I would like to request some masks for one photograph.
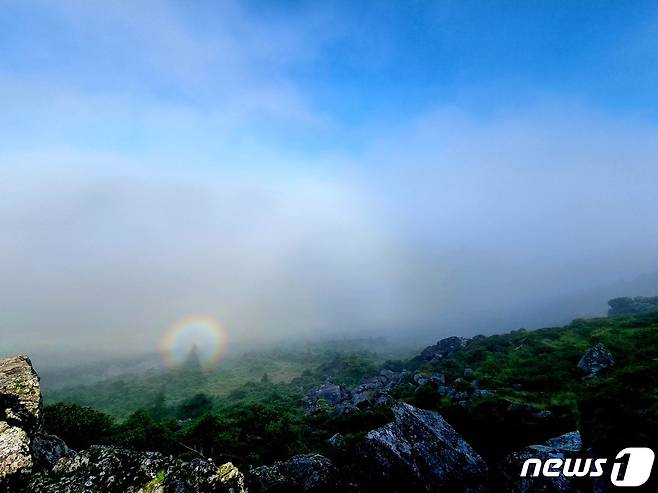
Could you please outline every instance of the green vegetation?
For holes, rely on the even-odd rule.
[[[483,388],[494,392],[466,402],[443,396],[429,384],[420,387],[401,385],[393,392],[396,398],[424,408],[438,410],[481,453],[491,459],[518,448],[579,428],[587,445],[606,453],[631,445],[654,444],[658,435],[658,314],[638,316],[576,320],[568,326],[531,331],[517,330],[504,335],[475,338],[466,348],[434,364],[421,364],[417,359],[387,360],[392,354],[312,349],[254,354],[209,373],[196,368],[108,381],[94,387],[78,387],[50,393],[48,398],[70,401],[46,406],[46,430],[60,436],[74,448],[83,448],[92,443],[111,443],[144,450],[157,450],[178,455],[213,457],[219,463],[231,461],[237,465],[270,463],[297,453],[316,451],[330,455],[335,453],[324,442],[337,431],[345,435],[348,448],[366,432],[392,419],[388,409],[359,412],[346,416],[304,417],[303,395],[329,377],[336,383],[354,385],[386,368],[397,370],[407,367],[428,375],[441,372],[456,390]],[[593,380],[584,380],[576,365],[584,352],[599,341],[611,350],[617,364]],[[103,411],[90,410],[88,403]]]

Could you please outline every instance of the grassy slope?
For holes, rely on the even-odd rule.
[[[509,451],[579,428],[587,444],[603,452],[614,452],[626,446],[654,445],[658,436],[658,314],[644,316],[577,320],[568,326],[530,331],[519,330],[503,335],[477,338],[463,350],[437,364],[423,366],[414,360],[391,362],[383,366],[411,368],[426,373],[443,372],[449,382],[463,376],[465,367],[473,368],[473,376],[457,384],[467,388],[477,378],[482,388],[494,390],[495,396],[471,401],[465,405],[441,397],[431,388],[400,387],[396,397],[422,407],[439,410],[481,454],[493,459]],[[220,450],[224,457],[242,463],[258,464],[312,450],[331,453],[323,448],[324,440],[338,431],[355,440],[366,431],[391,418],[383,412],[363,413],[348,417],[309,420],[303,416],[302,397],[307,390],[331,375],[334,382],[352,384],[379,371],[384,361],[374,353],[345,353],[317,348],[312,351],[269,352],[238,359],[213,372],[202,374],[197,372],[153,373],[138,377],[110,380],[99,385],[66,389],[46,394],[48,402],[59,400],[72,401],[108,411],[120,419],[136,409],[151,407],[159,394],[165,396],[166,416],[180,416],[176,404],[202,390],[215,398],[212,413],[216,421],[193,420],[182,428],[178,425],[146,435],[143,447],[157,448],[172,434],[194,447],[213,436],[214,442],[203,445],[205,449]],[[617,365],[595,380],[583,381],[576,365],[583,353],[595,342],[603,342],[614,355]],[[144,424],[123,425],[123,440],[129,446],[143,446],[134,439]],[[551,413],[549,418],[532,418],[518,403],[533,405]],[[176,452],[176,444],[165,444],[161,448]],[[259,382],[263,373],[268,373],[269,381]]]
[[[482,387],[496,391],[495,397],[470,402],[465,406],[436,397],[435,393],[401,393],[400,397],[425,407],[437,409],[485,454],[496,455],[529,443],[538,443],[551,436],[579,428],[588,443],[606,451],[634,443],[652,444],[658,436],[658,313],[652,315],[577,320],[564,327],[543,329],[532,331],[517,330],[508,334],[481,338],[468,345],[466,349],[439,363],[419,368],[425,372],[444,372],[450,381],[462,376],[466,367],[474,369],[472,379],[478,379]],[[584,382],[576,365],[585,351],[596,342],[604,343],[613,354],[616,364],[597,379]],[[510,411],[510,403],[524,403],[552,411],[551,419],[532,420],[522,413]]]

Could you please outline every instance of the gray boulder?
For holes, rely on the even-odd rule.
[[[22,483],[26,475],[32,471],[34,464],[31,451],[33,438],[41,427],[43,416],[43,408],[38,376],[34,370],[28,357],[24,355],[0,360],[0,489],[15,489],[16,485]]]
[[[5,421],[0,421],[0,491],[6,490],[9,491],[12,485],[21,483],[27,475],[31,472],[33,465],[32,457],[30,451],[31,440],[25,431],[18,427],[8,425]]]
[[[433,386],[437,387],[445,385],[446,381],[445,374],[436,373],[432,374],[430,378],[430,382]]]
[[[602,371],[614,365],[614,358],[606,346],[601,343],[597,343],[589,349],[582,357],[576,366],[585,374],[586,379],[597,377]]]
[[[526,477],[520,477],[524,462],[529,459],[539,459],[542,463],[549,458],[570,459],[575,460],[579,458],[583,460],[581,435],[577,430],[548,440],[542,445],[532,445],[520,451],[511,453],[502,460],[497,469],[499,473],[498,481],[502,490],[514,493],[563,493],[581,491],[587,489],[591,490],[591,483],[587,485],[588,479],[568,477],[561,473],[558,477],[531,476],[534,472],[534,467],[530,469]]]
[[[64,441],[57,436],[39,432],[34,438],[32,442],[32,456],[36,469],[52,469],[61,457],[71,457],[75,456],[76,452],[69,448]]]
[[[188,462],[174,461],[168,468],[161,482],[161,493],[245,493],[244,475],[230,462],[217,467],[211,460],[201,459],[196,459]],[[157,476],[151,483],[153,493],[158,492],[157,486],[160,481]],[[150,493],[147,487],[138,493]]]
[[[327,493],[346,490],[340,482],[341,477],[335,465],[327,458],[319,454],[296,455],[287,461],[280,461],[268,466],[262,466],[252,469],[247,475],[247,483],[250,493]]]
[[[141,452],[110,446],[93,446],[72,457],[62,457],[52,470],[33,475],[27,488],[27,493],[244,493],[244,477],[230,462],[217,467],[211,460],[199,459],[188,462],[170,459],[157,452]]]
[[[388,392],[392,388],[402,379],[401,374],[383,376],[382,375],[367,380],[363,383],[350,388],[343,385],[338,385],[331,383],[325,383],[311,390],[304,399],[304,411],[306,416],[333,415],[338,416],[366,410],[376,407],[389,406],[392,400]]]
[[[33,435],[40,429],[42,422],[43,407],[38,375],[32,366],[30,359],[25,354],[14,357],[0,360],[0,420],[4,421],[13,426],[18,426],[28,434]]]
[[[658,296],[650,297],[639,296],[633,298],[627,297],[615,298],[608,301],[609,308],[608,312],[608,316],[620,316],[639,315],[654,312],[658,312]]]
[[[346,443],[345,439],[343,435],[339,433],[336,433],[328,439],[327,438],[326,443],[332,447],[337,448],[339,449],[344,447]]]
[[[331,383],[325,383],[316,388],[311,390],[307,395],[304,400],[305,415],[310,416],[324,414],[340,414],[348,412],[354,408],[351,403],[352,395],[345,386]]]
[[[358,460],[361,465],[359,473],[364,491],[391,492],[407,492],[464,491],[473,492],[484,491],[488,472],[484,461],[460,435],[436,412],[417,409],[411,405],[402,403],[393,407],[394,421],[367,434],[357,447]]]
[[[470,340],[466,338],[454,336],[439,340],[436,344],[425,348],[417,358],[423,361],[427,362],[440,360],[453,354],[465,347]]]

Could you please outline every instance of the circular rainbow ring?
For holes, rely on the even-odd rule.
[[[209,316],[195,315],[180,320],[170,327],[162,339],[160,349],[167,367],[174,368],[179,367],[185,360],[191,348],[196,344],[201,362],[207,368],[217,364],[226,350],[227,340],[226,332],[219,322]]]

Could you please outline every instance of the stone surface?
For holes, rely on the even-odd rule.
[[[453,336],[439,340],[436,344],[425,348],[417,358],[423,361],[427,362],[440,360],[451,355],[465,347],[470,340],[466,338]]]
[[[247,480],[250,493],[327,493],[346,490],[340,480],[341,476],[335,465],[327,458],[319,454],[296,455],[287,461],[277,462],[271,465],[258,467],[250,471],[247,475]]]
[[[176,461],[167,469],[162,484],[162,493],[245,493],[244,475],[230,462],[217,467],[212,461],[199,459],[187,462]]]
[[[74,457],[75,451],[71,450],[62,439],[54,435],[50,435],[39,431],[32,441],[32,453],[34,464],[37,469],[52,469],[60,458],[65,457]]]
[[[570,459],[574,461],[576,457],[584,460],[581,437],[577,430],[548,440],[542,445],[532,445],[520,451],[511,453],[503,459],[496,470],[498,471],[497,485],[502,490],[511,492],[528,493],[562,493],[592,490],[592,485],[589,479],[583,478],[566,477],[562,474],[556,477],[530,476],[520,477],[523,466],[526,460],[533,458],[539,459],[543,462],[549,458]],[[534,467],[529,473],[534,473]]]
[[[217,467],[211,460],[198,459],[186,462],[165,457],[161,454],[153,452],[139,452],[111,446],[93,446],[72,457],[62,457],[51,471],[38,473],[31,478],[26,492],[31,493],[245,493],[244,477],[230,462]]]
[[[14,488],[17,483],[23,481],[24,476],[30,473],[34,465],[31,453],[32,440],[42,425],[42,401],[38,377],[32,366],[31,362],[27,356],[20,355],[15,357],[0,360],[0,490]]]
[[[577,365],[580,370],[585,374],[585,378],[594,378],[600,374],[604,370],[614,365],[614,358],[606,346],[601,343],[597,343],[589,349],[581,358]]]
[[[30,359],[25,354],[14,357],[0,360],[0,421],[4,421],[13,426],[18,426],[29,435],[36,433],[42,424],[42,416],[43,408],[38,376],[32,366]]]
[[[33,465],[30,449],[30,438],[24,430],[14,426],[10,426],[5,422],[0,422],[0,492],[4,486],[12,484],[21,480],[20,476],[30,473]]]
[[[340,448],[344,447],[346,443],[345,439],[343,435],[339,433],[336,433],[328,439],[327,438],[326,443],[332,447],[341,449]]]
[[[608,311],[608,316],[622,316],[637,315],[654,312],[658,312],[658,296],[650,297],[639,296],[633,298],[627,297],[615,298],[608,301],[610,307]]]
[[[360,476],[364,491],[393,492],[413,491],[418,492],[453,491],[485,491],[488,472],[484,461],[460,435],[436,412],[418,409],[408,404],[398,404],[393,407],[394,421],[382,427],[369,432],[358,446],[358,459],[361,463]]]

